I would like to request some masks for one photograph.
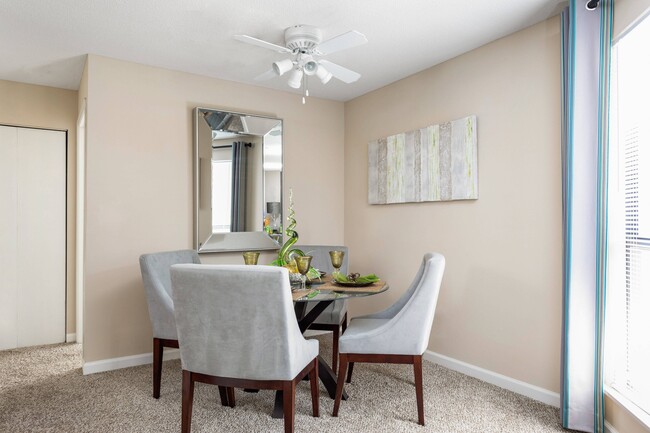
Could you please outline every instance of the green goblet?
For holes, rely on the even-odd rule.
[[[243,255],[245,265],[257,265],[260,254],[259,252],[244,252]]]
[[[311,264],[312,256],[298,256],[300,257],[295,257],[295,259],[298,271],[301,275],[301,289],[306,289],[306,282],[307,278],[306,275],[310,268]]]
[[[343,259],[346,252],[342,251],[334,250],[336,251],[329,251],[329,253],[332,265],[334,269],[333,275],[338,274],[340,273],[340,269],[343,263]]]

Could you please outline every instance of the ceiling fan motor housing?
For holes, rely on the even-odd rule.
[[[321,30],[315,27],[306,25],[298,25],[287,28],[285,31],[285,39],[286,47],[294,51],[309,52],[315,48],[322,40],[322,34]]]

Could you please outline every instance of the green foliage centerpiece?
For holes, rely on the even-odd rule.
[[[287,220],[289,223],[285,230],[286,240],[282,247],[279,250],[277,259],[272,262],[271,265],[284,267],[288,268],[291,273],[298,273],[295,257],[305,256],[306,254],[301,250],[297,248],[291,248],[297,243],[299,236],[295,228],[297,224],[295,217],[295,212],[293,208],[293,196],[292,189],[289,190],[289,203]],[[320,278],[320,273],[315,268],[311,267],[306,275],[310,279]]]

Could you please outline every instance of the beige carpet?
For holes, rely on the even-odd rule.
[[[161,397],[158,401],[151,397],[151,365],[86,376],[81,375],[80,345],[65,344],[0,352],[0,432],[180,432],[181,382],[180,360],[164,362]],[[412,368],[407,366],[356,364],[352,384],[345,385],[350,398],[342,402],[338,419],[331,416],[333,402],[321,386],[321,418],[312,418],[308,381],[299,385],[296,398],[296,432],[529,432],[562,432],[557,409],[425,361],[424,365],[425,427],[418,426]],[[220,406],[217,387],[197,383],[195,393],[192,432],[283,432],[283,421],[270,418],[274,395],[271,390],[249,395],[237,389],[237,407],[233,409]],[[322,353],[329,359],[330,339],[319,337]]]

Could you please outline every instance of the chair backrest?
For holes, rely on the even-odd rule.
[[[445,266],[445,257],[438,253],[426,253],[421,265],[411,286],[403,296],[385,312],[392,311],[392,318],[389,326],[393,327],[398,335],[402,335],[409,340],[408,345],[416,348],[415,353],[422,354],[427,348]]]
[[[334,270],[332,266],[329,251],[337,250],[345,252],[341,269],[342,274],[348,274],[348,266],[349,260],[348,247],[344,246],[328,245],[296,245],[295,248],[302,250],[305,254],[313,256],[313,258],[311,263],[313,267],[330,274]]]
[[[292,380],[313,356],[308,360],[301,355],[306,342],[299,329],[294,312],[287,269],[278,267],[234,265],[173,265],[171,272],[175,312],[183,369],[207,375],[254,380]]]
[[[154,338],[177,339],[175,320],[173,314],[174,305],[171,296],[171,287],[170,268],[173,264],[186,263],[201,263],[198,254],[195,250],[179,250],[173,251],[145,254],[139,258],[141,271]]]

